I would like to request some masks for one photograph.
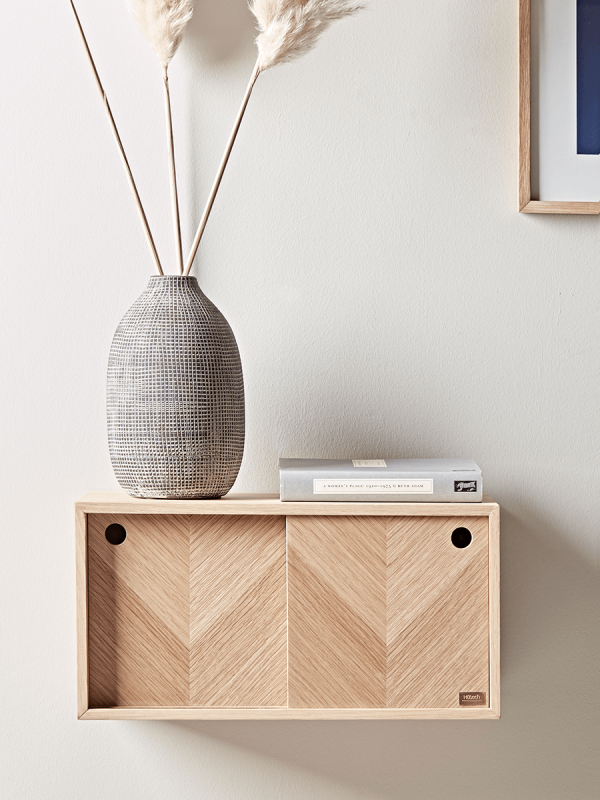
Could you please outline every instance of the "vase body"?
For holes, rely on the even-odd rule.
[[[244,443],[244,393],[241,363],[234,335],[225,318],[200,290],[196,277],[154,276],[143,293],[125,315],[116,330],[110,351],[107,381],[107,413],[109,450],[114,471],[121,487],[132,496],[146,498],[179,499],[215,498],[226,494],[234,483],[241,463]]]

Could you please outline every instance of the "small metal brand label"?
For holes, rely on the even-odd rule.
[[[477,492],[477,480],[471,481],[454,481],[454,490],[456,493],[461,492]]]
[[[459,692],[459,706],[487,706],[487,697],[485,692]]]

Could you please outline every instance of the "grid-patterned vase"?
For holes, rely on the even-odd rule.
[[[223,316],[201,291],[195,277],[153,276],[143,293],[125,315],[115,333],[109,356],[107,387],[108,440],[111,460],[119,485],[132,496],[147,498],[215,498],[226,494],[234,483],[241,463],[244,443],[244,395],[242,371],[238,348],[232,330]]]

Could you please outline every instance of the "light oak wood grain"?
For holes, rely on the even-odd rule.
[[[76,557],[76,619],[77,641],[77,714],[79,718],[87,710],[89,703],[89,667],[88,644],[88,570],[87,547],[87,516],[77,507],[75,513]]]
[[[459,692],[482,692],[489,700],[488,518],[466,518],[408,519],[391,520],[388,529],[387,637],[387,706],[394,708],[446,708],[459,707]],[[458,527],[467,527],[474,538],[468,547],[460,549],[452,545],[451,534]]]
[[[467,720],[498,719],[499,715],[488,708],[432,709],[359,709],[355,708],[345,709],[317,708],[313,709],[261,708],[204,708],[182,707],[142,708],[115,708],[91,709],[82,714],[81,719],[98,720],[102,719],[121,720],[139,719],[154,720],[398,720],[402,719],[427,720]]]
[[[289,677],[289,707],[385,707],[386,622],[386,520],[369,517],[288,517]]]
[[[532,200],[520,209],[523,213],[536,214],[600,215],[600,202],[552,201],[538,201]]]
[[[83,719],[497,719],[500,711],[499,624],[499,508],[488,496],[482,504],[280,503],[276,496],[232,496],[224,501],[137,501],[121,493],[92,493],[76,505],[77,548],[78,716]],[[461,525],[478,532],[476,545],[465,549],[461,563],[444,551],[448,532]],[[489,707],[456,707],[457,691],[488,691]],[[121,545],[109,545],[103,533],[111,521],[125,525],[128,539]],[[288,517],[287,547],[289,579],[286,583],[286,514],[297,507],[301,513]],[[482,629],[488,654],[484,689]],[[481,543],[485,536],[490,541],[484,565]],[[286,612],[290,611],[288,670]],[[470,597],[465,614],[460,595]],[[160,512],[148,513],[158,503]]]
[[[317,516],[444,516],[489,515],[495,507],[494,501],[484,494],[482,503],[395,503],[373,502],[369,503],[337,502],[280,502],[278,494],[230,494],[218,500],[152,500],[133,498],[121,491],[108,492],[88,492],[77,501],[76,508],[85,513],[144,514],[189,514],[193,515],[208,514],[238,514],[296,516],[302,515]]]
[[[110,515],[88,515],[88,534],[89,587],[88,592],[89,620],[89,702],[91,707],[112,705],[135,706],[188,705],[189,696],[189,517],[177,517]],[[104,530],[112,523],[123,524],[127,533],[126,541],[116,547],[107,541]]]
[[[240,516],[219,515],[193,517],[191,532],[191,572],[190,583],[191,603],[190,658],[191,704],[199,706],[285,706],[287,702],[287,660],[286,549],[285,521],[282,517]]]
[[[519,171],[518,196],[519,210],[523,211],[531,199],[531,0],[520,0],[519,7]]]
[[[181,642],[185,647],[189,647],[189,619],[190,527],[191,521],[189,516],[109,515],[89,515],[90,553],[123,582],[153,611]],[[122,524],[128,536],[122,545],[111,545],[106,539],[105,530],[112,523]]]
[[[488,517],[438,518],[302,517],[288,519],[289,597],[289,707],[332,707],[446,708],[459,707],[459,692],[480,692],[489,700],[489,616]],[[464,526],[470,529],[474,539],[468,548],[458,549],[450,541],[453,529]]]
[[[490,707],[499,719],[501,710],[500,697],[500,668],[501,664],[500,657],[500,508],[496,506],[489,518],[489,632],[490,644],[489,648],[490,654]]]

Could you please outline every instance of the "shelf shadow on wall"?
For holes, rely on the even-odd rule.
[[[459,796],[464,800],[498,800],[516,796],[548,800],[596,797],[600,772],[594,755],[600,736],[597,665],[600,661],[598,614],[600,595],[596,570],[550,522],[507,497],[504,502],[501,528],[502,552],[502,719],[498,721],[374,721],[190,722],[174,723],[200,739],[207,737],[279,761],[363,793],[369,798],[406,796],[414,800],[436,796]]]

